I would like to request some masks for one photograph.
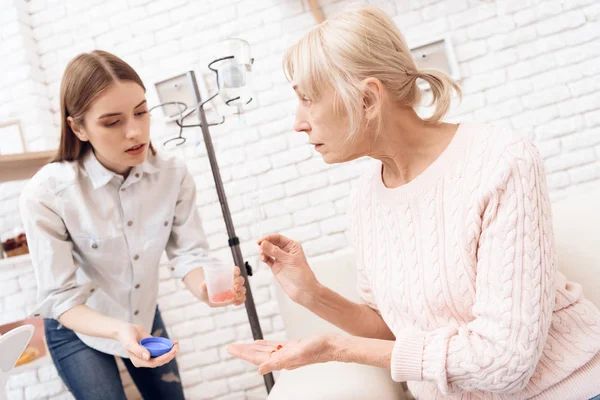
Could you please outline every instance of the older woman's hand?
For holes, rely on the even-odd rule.
[[[319,288],[319,284],[313,272],[310,268],[308,264],[301,245],[294,241],[279,234],[273,234],[260,239],[258,242],[262,259],[271,269],[275,277],[292,300],[301,304],[315,292]]]
[[[331,344],[335,338],[340,335],[332,334],[319,334],[303,339],[292,341],[282,342],[259,340],[249,344],[233,344],[228,347],[228,352],[232,355],[250,362],[259,366],[259,373],[263,375],[273,371],[285,369],[291,370],[307,365],[331,361],[335,361],[335,346]]]

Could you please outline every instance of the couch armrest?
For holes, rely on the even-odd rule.
[[[375,398],[379,400],[407,400],[402,385],[391,380],[390,376],[388,371],[380,368],[356,364],[331,362],[329,363],[311,365],[294,370],[281,372],[267,400],[360,400]]]

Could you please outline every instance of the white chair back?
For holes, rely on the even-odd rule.
[[[402,384],[393,382],[387,370],[364,365],[332,362],[323,364],[316,364],[290,371],[283,371],[277,376],[275,386],[267,400],[327,400],[331,399],[342,400],[360,400],[374,398],[381,400],[407,400]],[[359,297],[356,285],[356,262],[354,253],[348,249],[309,261],[311,267],[320,283],[352,301],[359,302]],[[275,283],[277,298],[288,339],[302,339],[314,334],[343,331],[290,300],[279,284]]]
[[[32,337],[35,329],[33,325],[23,325],[8,332],[0,337],[0,400],[7,400],[6,387],[9,374],[26,348]]]
[[[320,283],[350,300],[358,302],[359,298],[356,286],[356,270],[354,253],[350,250],[345,250],[313,260],[309,260],[310,266]],[[286,331],[289,339],[301,339],[316,333],[339,332],[343,331],[292,301],[277,282],[275,283],[277,299]]]

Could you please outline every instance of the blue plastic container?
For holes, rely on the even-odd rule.
[[[146,348],[150,353],[150,357],[158,357],[169,352],[173,348],[174,344],[171,340],[161,337],[148,337],[150,338],[145,338],[140,341],[140,345]]]

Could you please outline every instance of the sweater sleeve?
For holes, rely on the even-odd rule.
[[[533,374],[545,344],[551,321],[554,299],[554,280],[555,263],[550,208],[541,157],[529,142],[522,141],[508,148],[497,170],[499,173],[487,195],[477,253],[476,297],[473,312],[474,320],[465,326],[441,328],[430,332],[408,331],[397,336],[391,363],[392,378],[397,381],[420,380],[435,382],[443,394],[478,390],[492,392],[517,392],[525,387]]]

